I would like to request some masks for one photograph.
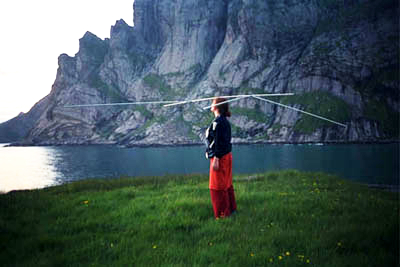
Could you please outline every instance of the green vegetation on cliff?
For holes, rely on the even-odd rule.
[[[341,99],[327,92],[319,91],[315,91],[288,97],[283,97],[281,103],[288,105],[299,105],[303,110],[343,123],[349,121],[351,117],[351,107]],[[319,128],[326,126],[331,126],[331,123],[326,121],[309,116],[304,115],[303,117],[296,122],[294,129],[299,132],[310,134]]]
[[[208,176],[196,175],[138,178],[126,178],[106,180],[86,180],[40,190],[13,192],[0,196],[0,261],[5,266],[208,266],[304,266],[397,266],[399,257],[399,226],[398,221],[399,207],[397,194],[370,189],[366,186],[345,181],[333,176],[321,173],[309,173],[290,170],[249,176],[234,176],[234,183],[239,213],[224,220],[214,220],[208,187]]]
[[[108,85],[104,82],[101,79],[98,74],[94,74],[92,75],[91,75],[88,81],[89,86],[96,89],[101,93],[104,100],[111,103],[120,102],[124,102],[128,100],[121,94],[121,92],[114,88]]]
[[[388,107],[386,103],[374,99],[370,99],[364,111],[364,115],[367,118],[377,122],[380,126],[386,136],[385,137],[397,138],[398,140],[400,134],[399,131],[400,124],[399,121],[399,113]]]
[[[163,79],[160,75],[151,73],[153,74],[149,74],[143,78],[143,82],[148,86],[154,89],[159,90],[162,92],[163,92],[167,91],[171,89],[170,87]]]

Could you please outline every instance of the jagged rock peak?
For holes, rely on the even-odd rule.
[[[105,40],[102,40],[102,39],[98,37],[94,34],[88,31],[87,31],[81,39],[79,40],[80,44],[84,44],[94,42],[102,42]]]
[[[111,26],[110,36],[112,39],[113,34],[117,34],[119,31],[123,30],[127,30],[127,29],[131,30],[133,28],[127,24],[123,19],[119,19],[121,20],[117,20],[114,26]]]
[[[85,61],[89,60],[93,60],[93,58],[102,59],[106,53],[107,52],[109,43],[108,40],[103,40],[98,37],[92,33],[88,31],[87,31],[83,37],[79,40],[79,50],[77,54],[76,55],[81,58],[81,60]]]
[[[105,46],[103,45],[107,42],[98,37],[94,34],[88,31],[87,31],[81,39],[79,39],[79,51],[78,53],[85,49],[86,48],[91,48],[94,46]]]
[[[72,59],[74,58],[65,53],[64,53],[62,54],[58,57],[58,63],[59,65],[65,62],[67,62],[71,60]]]
[[[133,36],[133,27],[129,26],[122,18],[121,20],[117,20],[115,25],[111,27],[110,34],[110,47],[113,49],[117,49],[128,50],[131,46],[135,46],[132,42]]]
[[[58,57],[58,61],[59,71],[62,71],[69,72],[74,69],[75,69],[75,63],[76,65],[75,58],[68,55],[64,53]]]

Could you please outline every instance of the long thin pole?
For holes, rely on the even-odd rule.
[[[199,102],[203,101],[212,100],[219,97],[224,98],[236,98],[240,97],[257,96],[286,96],[295,95],[292,93],[276,93],[272,94],[265,94],[243,95],[239,95],[221,96],[217,96],[204,98],[194,99],[182,101],[177,100],[173,101],[151,101],[133,102],[129,102],[107,103],[85,104],[72,105],[68,105],[64,106],[65,108],[82,107],[86,107],[107,106],[112,106],[133,105],[138,105],[159,104],[164,104],[163,107],[173,106],[182,104]]]
[[[145,101],[143,102],[130,102],[112,103],[108,103],[90,104],[73,105],[69,105],[63,106],[67,108],[78,107],[87,107],[104,106],[108,106],[127,105],[137,105],[156,104],[164,104],[175,103],[179,101]]]
[[[172,106],[189,103],[193,103],[203,101],[212,100],[218,98],[234,98],[220,103],[205,107],[202,109],[207,109],[213,106],[217,106],[221,105],[225,103],[231,102],[250,97],[281,106],[287,108],[321,119],[341,126],[346,128],[348,126],[346,125],[327,118],[302,110],[289,106],[267,99],[260,97],[263,96],[288,96],[295,95],[292,93],[277,93],[273,94],[261,94],[241,95],[221,96],[217,96],[197,99],[193,99],[184,101],[153,101],[131,102],[109,103],[87,104],[73,105],[69,105],[63,106],[67,108],[80,107],[85,107],[106,106],[129,105],[136,105],[159,104],[165,104],[162,106],[167,107]]]
[[[205,111],[205,109],[209,109],[209,108],[221,105],[227,103],[235,101],[249,97],[251,97],[251,95],[247,96],[240,96],[236,98],[229,100],[224,101],[216,104],[213,104],[209,106],[203,108]]]
[[[251,97],[253,97],[260,100],[274,104],[297,111],[320,119],[336,124],[341,126],[347,128],[347,125],[343,124],[327,118],[305,111],[289,106],[267,99],[265,99],[254,95]]]
[[[184,104],[198,102],[216,99],[217,98],[236,98],[240,97],[259,96],[287,96],[294,95],[294,93],[276,93],[272,94],[259,94],[243,95],[239,95],[221,96],[217,96],[205,98],[194,99],[183,101],[177,101],[179,102],[164,105],[164,107],[166,107]]]

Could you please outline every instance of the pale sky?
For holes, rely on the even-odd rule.
[[[21,112],[28,112],[31,107],[50,92],[55,79],[58,66],[58,56],[63,53],[73,56],[79,51],[79,40],[88,30],[102,39],[110,37],[110,30],[117,20],[122,19],[129,25],[133,25],[133,0],[35,0],[8,0],[0,2],[0,123],[15,117]]]

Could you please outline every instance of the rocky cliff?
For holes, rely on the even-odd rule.
[[[66,108],[65,105],[156,100],[178,100],[218,95],[235,94],[292,92],[297,95],[271,99],[348,124],[347,129],[288,109],[251,99],[240,100],[231,104],[232,114],[231,120],[234,142],[355,142],[393,140],[399,140],[399,33],[398,29],[399,5],[397,0],[196,0],[134,0],[134,28],[121,20],[111,27],[110,39],[102,40],[88,32],[79,41],[79,52],[73,57],[64,54],[59,57],[59,69],[51,91],[33,117],[23,142],[31,144],[111,144],[138,145],[198,143],[203,132],[212,119],[210,112],[202,111],[201,107],[209,103],[193,104],[165,109],[159,105]]]

